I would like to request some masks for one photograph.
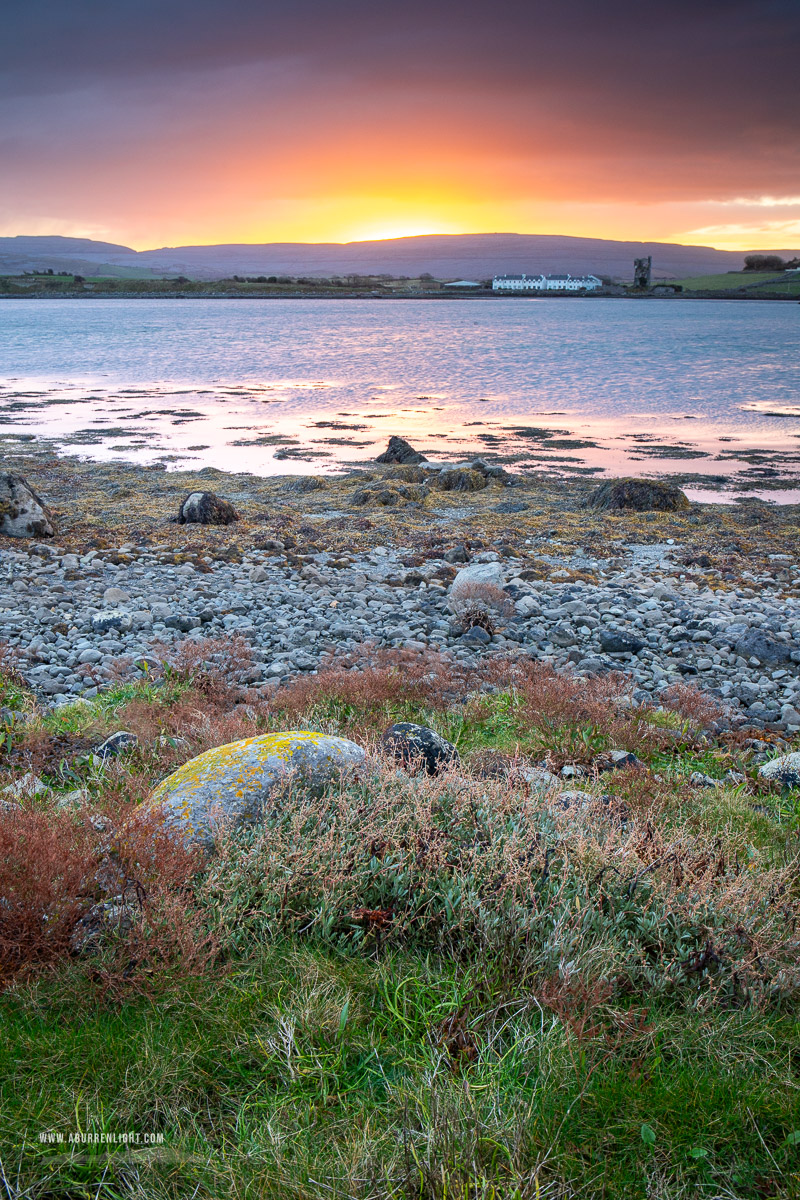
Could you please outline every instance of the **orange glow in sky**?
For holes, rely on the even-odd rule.
[[[107,4],[38,0],[11,6],[4,22],[4,69],[0,75],[1,151],[0,235],[63,234],[123,243],[138,249],[208,243],[365,240],[433,233],[517,232],[705,244],[733,250],[800,246],[800,129],[797,118],[797,49],[800,39],[798,0],[730,0],[722,5],[679,0],[663,5],[611,0],[502,0],[490,7],[467,0],[404,0],[403,5],[380,5],[371,0],[136,0]]]

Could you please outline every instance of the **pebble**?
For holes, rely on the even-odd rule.
[[[800,729],[800,596],[792,578],[779,582],[769,570],[751,570],[744,583],[714,590],[687,577],[669,556],[672,546],[627,546],[612,561],[592,559],[587,553],[541,555],[553,565],[548,579],[530,578],[516,557],[485,550],[471,557],[463,545],[409,569],[402,562],[410,550],[390,547],[341,558],[322,552],[304,556],[303,566],[290,566],[277,543],[249,551],[239,564],[206,556],[202,572],[184,570],[157,548],[128,546],[121,562],[118,550],[55,555],[28,544],[0,552],[0,611],[4,640],[19,652],[25,680],[40,697],[55,705],[98,694],[120,659],[156,663],[153,644],[193,638],[242,636],[251,648],[253,660],[245,683],[269,689],[276,680],[317,669],[324,654],[348,655],[364,643],[419,650],[441,649],[468,663],[492,653],[522,654],[586,676],[621,669],[631,674],[638,701],[657,698],[662,689],[687,679],[707,690],[725,705],[731,722],[794,732]],[[453,563],[463,581],[504,586],[515,610],[493,637],[478,628],[464,636],[448,610]],[[576,570],[593,578],[574,579]]]

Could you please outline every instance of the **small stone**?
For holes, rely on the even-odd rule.
[[[130,602],[130,597],[128,593],[120,588],[112,586],[105,590],[103,596],[103,603],[108,608],[114,608],[122,604],[126,604]]]
[[[252,583],[261,583],[267,581],[269,577],[269,574],[263,566],[257,566],[252,568],[249,574],[249,581]]]
[[[102,762],[134,748],[140,743],[136,734],[125,731],[120,731],[111,735],[101,744],[92,751]]]
[[[394,724],[385,731],[381,740],[381,747],[390,756],[407,767],[424,767],[427,774],[434,775],[442,769],[459,761],[459,756],[455,747],[440,735],[428,727],[408,722]]]

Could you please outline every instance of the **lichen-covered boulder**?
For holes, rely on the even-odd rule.
[[[168,823],[180,831],[185,841],[212,849],[215,830],[221,826],[231,828],[260,821],[268,795],[282,783],[294,778],[313,791],[361,765],[366,757],[362,748],[346,739],[311,731],[289,731],[245,739],[209,750],[186,763],[161,783],[152,795],[152,803],[160,806]]]
[[[193,523],[227,526],[238,520],[239,516],[231,503],[212,492],[194,492],[185,498],[181,505],[178,518],[178,524]]]
[[[763,778],[779,782],[785,787],[800,787],[800,752],[793,752],[788,754],[772,759],[760,766],[759,775]]]
[[[690,507],[689,500],[681,489],[667,482],[637,478],[610,479],[600,485],[587,501],[587,506],[606,511],[626,509],[637,511],[676,511],[685,510]]]
[[[381,744],[383,751],[407,768],[424,768],[427,774],[434,775],[444,768],[459,761],[459,756],[455,747],[431,728],[408,722],[392,724],[382,736]]]
[[[0,533],[13,537],[52,537],[55,531],[52,514],[43,501],[21,475],[11,472],[0,472]]]

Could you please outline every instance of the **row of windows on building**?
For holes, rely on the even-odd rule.
[[[591,291],[602,286],[602,280],[593,275],[574,276],[568,275],[498,275],[493,278],[492,287],[495,291]]]

